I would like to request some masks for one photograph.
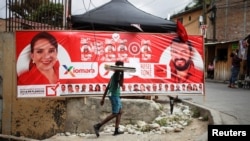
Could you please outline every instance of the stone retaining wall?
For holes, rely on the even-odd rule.
[[[66,132],[77,133],[93,133],[93,125],[102,120],[111,113],[111,105],[107,97],[105,100],[105,102],[103,106],[100,105],[101,98],[93,97],[91,97],[86,99],[82,98],[71,98],[67,99],[67,111],[66,109],[67,116],[66,120],[65,129]],[[149,122],[153,120],[160,114],[161,114],[161,106],[153,101],[149,100],[139,99],[122,99],[123,109],[123,113],[121,121],[121,124],[126,124],[130,123],[132,124],[139,120],[146,121],[144,122]],[[114,118],[113,120],[109,122],[115,122]]]

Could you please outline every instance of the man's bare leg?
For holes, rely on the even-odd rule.
[[[116,135],[123,134],[124,132],[119,131],[119,126],[121,118],[122,112],[122,110],[120,110],[116,118],[115,129],[115,131],[113,135],[115,136]]]
[[[99,130],[101,127],[101,126],[105,124],[115,117],[117,118],[118,114],[112,114],[107,117],[100,123],[94,125],[94,130],[97,137],[99,137]]]

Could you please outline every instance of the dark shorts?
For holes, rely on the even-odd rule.
[[[109,96],[109,98],[111,103],[112,109],[112,113],[115,114],[119,113],[119,112],[122,107],[122,105],[121,101],[120,96]]]

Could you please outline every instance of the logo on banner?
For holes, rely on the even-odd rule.
[[[128,48],[130,49],[128,49],[130,53],[134,55],[138,55],[140,52],[140,44],[139,44],[135,42],[134,42],[130,44]]]
[[[75,77],[74,73],[72,72],[73,66],[68,67],[65,65],[62,66],[66,69],[64,70],[66,70],[64,74],[67,75],[65,74],[69,74],[73,77]]]
[[[60,79],[75,79],[84,78],[86,79],[91,78],[95,78],[98,74],[98,62],[86,62],[84,63],[80,62],[76,62],[78,63],[73,63],[65,65],[61,65],[59,75]]]
[[[112,33],[112,37],[115,42],[118,42],[119,38],[120,40],[120,35],[118,33],[114,33],[113,35]]]

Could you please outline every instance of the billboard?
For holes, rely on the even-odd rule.
[[[37,97],[70,96],[83,95],[90,96],[103,94],[106,87],[113,72],[104,69],[104,65],[113,65],[118,60],[124,61],[124,66],[136,68],[136,72],[125,72],[124,77],[124,85],[121,89],[122,95],[144,95],[151,94],[164,95],[189,94],[204,95],[204,50],[203,37],[194,35],[188,37],[188,41],[184,43],[180,41],[177,34],[161,33],[141,33],[97,31],[16,31],[16,59],[17,81],[17,98],[28,97]]]

